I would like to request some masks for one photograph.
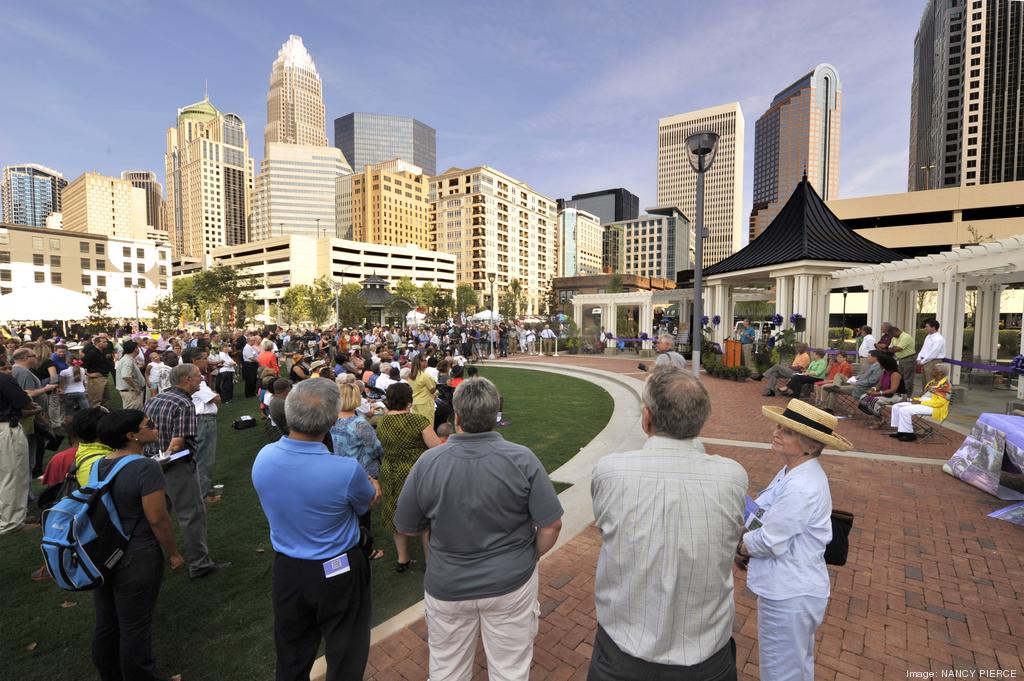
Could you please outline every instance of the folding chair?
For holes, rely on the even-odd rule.
[[[944,442],[949,443],[950,439],[935,425],[929,421],[925,415],[916,414],[911,417],[913,431],[917,438],[916,442],[922,442],[934,436],[936,436]]]

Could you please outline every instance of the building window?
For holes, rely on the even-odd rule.
[[[91,286],[91,276],[84,273],[81,277],[81,283],[83,287]]]
[[[129,247],[123,247],[123,257],[131,257],[131,248]]]
[[[55,255],[50,255],[50,263],[51,267],[61,267],[61,256]]]
[[[144,274],[145,270],[143,263],[137,263],[136,266],[136,272],[140,274]]]
[[[90,259],[86,258],[82,258],[80,259],[81,269],[85,270],[86,269],[90,269],[91,263]]]
[[[43,254],[39,253],[35,253],[33,256],[33,266],[44,266],[44,258]]]
[[[136,257],[140,258],[144,258],[145,257],[143,248],[137,248],[136,251]]]
[[[34,283],[45,283],[45,274],[42,272],[34,272]]]
[[[162,265],[161,264],[158,268],[158,274],[162,276],[166,276],[167,272],[166,271],[166,266]]]
[[[8,287],[0,287],[0,295],[6,295],[11,293],[12,289]]]
[[[41,250],[44,248],[43,237],[32,237],[32,244],[33,250]]]
[[[88,253],[90,252],[89,243],[87,242],[80,242],[80,252],[83,253]]]
[[[97,285],[99,286],[106,287],[106,277],[104,276],[97,276]]]
[[[132,279],[129,277],[124,277],[123,281],[124,283],[124,287],[127,288],[131,288],[132,286]]]
[[[97,243],[96,246],[96,254],[101,255],[105,254],[105,244],[101,243]]]
[[[96,259],[95,268],[97,270],[104,271],[105,269],[105,260]]]
[[[10,251],[0,251],[0,263],[11,263],[10,255]]]
[[[62,274],[59,272],[52,272],[51,275],[51,283],[57,285],[62,284]]]
[[[50,248],[53,250],[60,250],[60,247],[61,243],[59,239],[51,238],[50,241]]]
[[[8,283],[12,279],[10,270],[0,270],[0,281],[8,281]]]

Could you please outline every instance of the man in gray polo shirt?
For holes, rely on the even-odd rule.
[[[489,678],[493,681],[528,681],[534,639],[538,629],[538,558],[554,546],[561,528],[562,507],[541,463],[528,448],[506,441],[494,429],[501,397],[492,382],[479,377],[459,384],[453,399],[457,431],[445,444],[426,451],[412,468],[399,497],[394,523],[399,532],[412,536],[430,530],[430,557],[424,581],[427,626],[429,634],[429,670],[431,679],[469,679],[471,672],[478,632],[482,633],[488,660]]]

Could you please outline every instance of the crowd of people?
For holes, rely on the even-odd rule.
[[[215,479],[218,409],[236,399],[236,389],[260,411],[271,441],[253,460],[252,481],[269,524],[274,551],[272,594],[278,679],[306,679],[323,638],[329,679],[360,679],[368,658],[370,622],[369,565],[393,552],[394,570],[405,574],[413,564],[409,541],[423,542],[430,678],[468,679],[478,636],[483,638],[491,679],[527,679],[539,616],[537,560],[557,542],[563,510],[542,465],[530,449],[507,441],[495,429],[502,421],[502,398],[493,384],[478,375],[476,363],[491,352],[536,351],[517,325],[493,330],[448,325],[432,327],[254,331],[99,334],[83,339],[5,340],[0,365],[0,535],[37,527],[27,509],[53,504],[52,491],[71,475],[81,486],[110,473],[122,457],[142,454],[119,469],[114,496],[123,525],[133,528],[127,552],[95,595],[97,617],[91,657],[102,679],[158,679],[150,634],[165,562],[196,580],[231,566],[212,558],[206,535],[207,509],[220,501]],[[732,568],[748,571],[747,585],[758,597],[761,678],[813,678],[813,634],[822,621],[830,589],[823,553],[831,537],[829,488],[817,458],[825,447],[850,448],[835,432],[834,399],[848,393],[872,413],[889,404],[898,434],[915,413],[935,413],[948,398],[938,321],[928,319],[929,341],[912,359],[931,375],[923,397],[907,402],[914,376],[904,379],[908,334],[885,324],[877,342],[865,326],[856,371],[842,352],[832,359],[801,346],[793,362],[767,371],[768,390],[796,398],[813,389],[817,407],[793,398],[785,408],[763,408],[776,425],[771,447],[785,467],[755,500],[755,523],[744,499],[749,479],[738,462],[705,453],[697,438],[711,408],[706,390],[688,371],[671,335],[657,338],[658,358],[643,391],[644,449],[607,456],[595,468],[592,486],[594,513],[603,539],[595,588],[598,626],[588,679],[735,678]],[[371,508],[393,535],[387,547],[372,537]],[[47,487],[38,500],[30,491],[33,476]],[[172,519],[181,527],[182,550],[176,545]],[[43,463],[66,437],[70,446]],[[32,578],[49,579],[44,566]],[[122,409],[110,404],[116,390]]]

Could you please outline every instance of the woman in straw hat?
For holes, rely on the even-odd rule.
[[[786,464],[755,501],[758,507],[737,549],[738,559],[742,567],[749,558],[747,585],[758,597],[759,663],[762,681],[790,680],[814,681],[813,645],[816,630],[823,620],[831,587],[824,557],[825,547],[832,537],[831,522],[832,505],[828,481],[818,459],[824,447],[849,451],[851,443],[835,433],[836,417],[794,398],[786,408],[763,406],[763,414],[776,424],[772,440],[772,451]]]

